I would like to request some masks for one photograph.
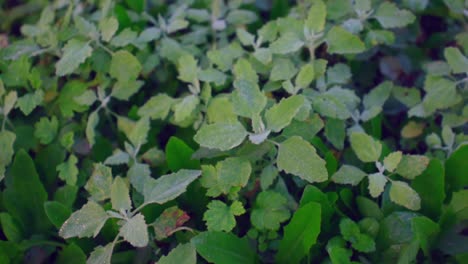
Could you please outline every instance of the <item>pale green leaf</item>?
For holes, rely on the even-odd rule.
[[[348,65],[341,63],[336,64],[327,70],[327,83],[328,85],[333,84],[346,84],[350,80],[352,76],[350,67]]]
[[[397,167],[401,160],[403,156],[402,152],[401,151],[397,151],[389,154],[385,157],[383,162],[384,164],[385,169],[390,172],[393,172]]]
[[[231,98],[232,104],[233,102],[235,112],[239,115],[245,117],[251,118],[258,115],[264,108],[266,106],[267,100],[266,96],[260,90],[259,86],[255,83],[243,79],[234,81],[234,87],[236,88],[232,94]]]
[[[141,87],[143,86],[144,82],[139,80],[135,80],[131,79],[133,80],[126,80],[122,81],[120,80],[113,85],[111,96],[113,97],[120,100],[127,100],[133,95],[138,92]]]
[[[77,237],[81,238],[86,237],[95,237],[99,232],[107,220],[108,219],[108,215],[100,205],[92,201],[88,201],[81,209],[73,213],[63,224],[59,231],[60,236],[66,239],[73,237]]]
[[[384,28],[394,28],[403,27],[414,22],[416,17],[410,12],[406,10],[401,10],[393,3],[387,2],[383,2],[379,7],[376,12],[374,16]]]
[[[116,149],[112,155],[107,158],[104,162],[105,165],[119,165],[126,164],[129,162],[130,156],[129,154],[119,149]]]
[[[17,96],[17,92],[15,91],[10,91],[5,97],[3,103],[3,115],[6,116],[7,116],[14,107],[18,98]]]
[[[133,247],[143,247],[147,245],[149,241],[147,224],[146,223],[143,215],[139,213],[126,221],[124,225],[120,229],[120,233],[126,241],[130,243]]]
[[[328,173],[325,166],[325,162],[316,152],[315,148],[308,142],[298,136],[293,136],[280,144],[278,152],[277,163],[279,169],[291,174],[295,175],[311,183],[316,182],[322,182],[328,179]]]
[[[335,119],[333,118],[329,118],[325,124],[325,135],[328,141],[336,148],[340,150],[344,149],[344,142],[346,135],[346,124],[344,120]]]
[[[365,133],[360,132],[356,132],[351,134],[350,138],[351,146],[356,155],[361,161],[366,162],[373,162],[378,161],[381,154],[382,148],[381,143]]]
[[[209,123],[226,122],[237,122],[237,116],[234,111],[234,107],[228,97],[222,96],[224,97],[218,97],[212,98],[209,102],[206,112]]]
[[[44,94],[42,90],[37,90],[33,93],[28,93],[18,98],[17,103],[17,107],[22,111],[24,115],[28,116],[35,108],[41,104],[43,100]]]
[[[138,115],[143,118],[144,117],[150,117],[152,120],[157,119],[165,119],[173,105],[174,99],[166,94],[162,93],[152,97],[146,101],[146,103],[138,109]]]
[[[147,136],[150,129],[150,122],[148,118],[141,118],[136,124],[129,135],[128,134],[128,138],[133,145],[135,147],[144,145],[147,141]]]
[[[264,167],[260,175],[260,185],[262,190],[266,190],[272,185],[274,181],[278,176],[278,170],[275,166],[271,165],[267,165],[269,166]]]
[[[389,81],[385,81],[374,88],[367,94],[364,96],[363,103],[365,109],[370,109],[373,107],[382,107],[391,94],[393,88],[393,84]]]
[[[131,185],[140,193],[143,195],[146,182],[150,179],[151,172],[148,164],[136,163],[134,163],[130,168],[127,173],[127,177],[130,181]]]
[[[3,151],[0,151],[0,167],[3,167],[7,165],[11,162],[14,153],[14,149],[13,147],[16,139],[16,135],[13,133],[7,130],[2,130],[4,131],[0,131],[0,149]]]
[[[189,95],[184,97],[181,101],[173,105],[174,114],[173,118],[175,123],[182,123],[185,121],[195,117],[196,110],[199,105],[200,101],[199,97],[194,95]]]
[[[222,231],[229,232],[235,227],[236,223],[235,216],[243,214],[245,210],[242,205],[239,201],[234,201],[232,205],[229,206],[222,202],[218,200],[213,200],[207,205],[208,209],[204,214],[203,219],[206,223],[207,227],[209,231]]]
[[[409,179],[413,179],[417,176],[424,172],[430,161],[428,157],[420,155],[403,155],[403,156],[397,167],[395,172],[405,178]]]
[[[314,79],[315,78],[314,65],[313,63],[309,63],[304,65],[303,65],[300,70],[296,77],[295,81],[295,85],[300,88],[305,88],[309,86]]]
[[[267,124],[267,128],[275,132],[279,132],[285,127],[289,125],[294,117],[298,112],[301,107],[305,102],[305,98],[300,95],[294,95],[284,99],[283,99],[278,103],[273,106],[267,110],[265,116]]]
[[[157,263],[158,264],[196,264],[197,262],[196,252],[194,246],[190,243],[186,243],[188,244],[180,244],[175,248],[166,256],[161,257]]]
[[[96,201],[102,201],[110,198],[112,181],[113,178],[111,168],[105,166],[97,162],[94,166],[93,172],[85,185],[85,189],[91,194],[91,198]]]
[[[455,141],[455,134],[451,128],[449,126],[445,125],[442,130],[442,138],[446,146],[452,148]]]
[[[175,173],[162,176],[155,180],[151,178],[147,180],[144,184],[144,195],[146,204],[153,203],[163,204],[168,201],[172,200],[176,198],[181,194],[185,192],[187,186],[201,175],[201,171],[197,170],[189,170],[183,169]]]
[[[77,181],[77,177],[79,172],[77,166],[75,165],[79,162],[76,156],[72,154],[73,155],[70,155],[67,161],[60,164],[56,167],[56,169],[59,173],[59,178],[65,181],[67,185],[75,185]]]
[[[331,178],[331,180],[337,183],[344,184],[349,184],[354,186],[360,183],[361,181],[367,174],[358,168],[354,166],[348,165],[344,165],[340,167],[340,168]]]
[[[315,33],[321,32],[324,29],[326,20],[327,10],[325,3],[321,0],[313,0],[312,3],[311,7],[309,10],[307,18],[305,21],[305,25],[308,29],[313,31]]]
[[[421,206],[421,201],[419,196],[407,183],[400,181],[392,181],[391,187],[390,190],[390,199],[397,204],[401,205],[409,209],[414,210],[419,210]]]
[[[430,113],[434,112],[435,110],[448,108],[458,103],[462,100],[461,96],[459,95],[457,91],[455,82],[452,81],[445,78],[437,77],[427,77],[424,87],[426,94],[423,101],[424,110]]]
[[[468,71],[468,58],[463,55],[458,48],[449,47],[444,50],[444,56],[451,68],[453,73],[457,74],[462,73],[467,73]]]
[[[285,221],[290,218],[290,213],[286,206],[287,204],[287,200],[284,196],[277,192],[271,191],[264,191],[259,193],[256,199],[254,207],[251,213],[251,217],[250,218],[253,225],[256,228],[260,230],[272,230],[274,231],[279,229],[281,223]]]
[[[109,42],[117,31],[119,26],[118,20],[114,17],[107,17],[109,18],[105,18],[99,23],[99,28],[101,32],[101,37],[103,41],[108,42]]]
[[[357,15],[362,14],[371,10],[371,1],[369,0],[356,0],[354,4],[354,7],[355,11],[359,14]]]
[[[255,36],[246,31],[245,29],[241,28],[237,28],[236,30],[236,34],[242,45],[247,46],[253,46],[255,43]]]
[[[74,98],[74,101],[80,105],[83,105],[90,106],[98,99],[95,92],[91,90],[86,90],[85,92],[78,96]]]
[[[179,73],[178,78],[183,81],[185,82],[192,83],[196,81],[197,79],[198,71],[197,62],[193,56],[188,54],[180,57],[178,60],[177,68]]]
[[[56,64],[56,75],[62,76],[73,73],[87,58],[91,56],[93,50],[89,43],[81,40],[75,39],[71,39],[67,43],[62,50],[63,54],[60,59]]]
[[[75,24],[79,32],[79,33],[92,39],[96,39],[99,37],[99,33],[95,25],[87,20],[80,16],[75,16],[74,19]]]
[[[270,81],[275,81],[288,80],[292,78],[297,72],[297,70],[294,64],[291,60],[287,59],[281,59],[274,60],[273,64],[274,64],[272,69],[270,73]]]
[[[369,183],[368,189],[372,197],[376,198],[377,197],[384,191],[384,188],[387,182],[387,178],[381,173],[374,173],[368,175]]]
[[[364,51],[365,47],[364,43],[360,40],[358,36],[354,35],[343,28],[339,26],[335,26],[330,29],[327,35],[326,39],[328,47],[328,52],[332,54],[334,53],[339,54],[351,54],[360,53]]]
[[[194,136],[194,140],[203,147],[215,149],[224,150],[223,151],[231,149],[241,144],[244,140],[247,135],[247,132],[244,127],[240,122],[236,121],[237,122],[223,123],[217,123],[205,125],[200,128]]]
[[[127,181],[120,177],[116,177],[113,182],[111,188],[111,192],[110,199],[111,197],[112,208],[118,211],[124,210],[128,210],[132,208],[129,193],[129,189]]]
[[[137,38],[137,33],[129,28],[127,27],[111,40],[110,44],[116,47],[123,47],[128,45],[134,42]]]
[[[35,127],[34,136],[39,139],[39,141],[43,144],[48,144],[52,142],[56,136],[58,131],[59,126],[57,118],[54,115],[50,120],[46,117],[41,118],[40,121],[35,124]]]
[[[297,51],[302,47],[303,47],[304,43],[297,35],[291,32],[292,33],[287,33],[283,35],[275,41],[270,45],[270,49],[273,53],[280,54],[284,54],[291,53]]]
[[[216,197],[222,194],[228,194],[233,189],[238,189],[245,186],[249,180],[252,169],[250,162],[243,158],[235,157],[231,157],[217,163],[216,167],[212,166],[202,166],[203,174],[200,180],[201,185],[208,189],[207,196]]]
[[[139,74],[142,70],[142,66],[136,57],[129,52],[125,50],[119,50],[113,54],[110,66],[109,73],[112,77],[120,81],[124,82],[137,79]]]
[[[86,263],[89,264],[111,264],[111,260],[112,254],[114,247],[114,243],[110,243],[105,246],[106,247],[99,246],[95,248],[88,259]]]
[[[95,111],[91,113],[88,118],[85,132],[89,145],[92,146],[95,144],[95,128],[99,122],[99,116],[97,111]]]

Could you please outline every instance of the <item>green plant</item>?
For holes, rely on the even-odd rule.
[[[468,201],[467,132],[468,108],[468,35],[465,31],[468,4],[461,0],[414,1],[353,0],[255,1],[248,0],[132,1],[24,1],[23,5],[0,0],[0,29],[0,111],[2,126],[0,134],[1,226],[0,257],[1,263],[19,263],[33,260],[38,263],[154,263],[358,263],[467,262],[466,231]]]

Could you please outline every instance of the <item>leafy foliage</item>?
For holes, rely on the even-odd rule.
[[[339,0],[268,1],[264,0],[163,1],[123,0],[83,1],[0,1],[0,215],[0,263],[8,263],[132,263],[374,263],[466,263],[467,186],[468,36],[465,30],[467,2],[460,0],[427,1]]]

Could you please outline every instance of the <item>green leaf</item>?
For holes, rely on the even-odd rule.
[[[307,255],[313,245],[317,243],[317,238],[321,230],[320,225],[321,227],[321,208],[320,204],[313,202],[309,202],[298,209],[294,214],[289,224],[284,227],[284,237],[280,242],[278,252],[276,256],[276,261],[279,263],[299,263],[301,259]]]
[[[231,149],[241,144],[244,140],[247,135],[247,132],[244,127],[240,122],[236,121],[237,122],[225,123],[217,123],[205,125],[200,128],[194,136],[194,140],[203,147],[222,150],[223,151]]]
[[[39,139],[40,142],[45,145],[50,143],[53,141],[57,134],[58,130],[58,126],[59,126],[57,118],[54,115],[50,120],[46,117],[41,118],[40,121],[35,124],[35,129],[34,136]]]
[[[0,220],[2,231],[3,235],[4,234],[8,241],[18,243],[23,240],[24,236],[23,232],[19,223],[9,214],[5,212],[1,212],[3,213],[0,213]]]
[[[249,33],[249,32],[242,28],[237,28],[236,31],[236,35],[242,44],[242,45],[247,46],[254,46],[255,44],[255,36]]]
[[[120,80],[114,84],[111,95],[113,97],[120,100],[127,100],[133,95],[138,92],[141,87],[142,87],[144,83],[143,81],[135,80],[131,79],[133,80],[128,80],[122,81]]]
[[[455,191],[460,190],[468,186],[468,177],[466,177],[466,173],[468,170],[468,163],[466,162],[468,155],[468,145],[463,145],[456,149],[445,162],[446,180],[449,189]]]
[[[119,165],[126,164],[129,162],[130,156],[129,154],[119,149],[116,149],[112,155],[107,158],[106,159],[104,162],[105,165]]]
[[[354,8],[355,10],[358,14],[359,16],[359,13],[363,13],[367,12],[371,10],[371,1],[369,0],[356,0],[354,4]]]
[[[111,40],[110,44],[116,47],[124,47],[131,44],[135,42],[137,38],[137,33],[129,28],[126,28],[122,31],[116,36]]]
[[[300,70],[296,77],[295,82],[296,87],[304,88],[308,87],[314,79],[315,77],[314,64],[312,63],[308,63],[304,65],[303,65]]]
[[[294,95],[284,99],[283,99],[278,103],[273,106],[266,111],[265,116],[267,124],[267,128],[275,132],[279,132],[285,127],[289,125],[294,117],[305,102],[305,98],[300,95]]]
[[[207,110],[207,116],[209,124],[210,123],[225,122],[237,122],[237,116],[234,110],[234,106],[228,97],[222,96],[224,97],[218,97],[212,98],[209,102]]]
[[[91,198],[96,201],[102,201],[110,198],[112,181],[113,177],[112,176],[112,169],[99,163],[96,164],[94,164],[94,168],[92,174],[85,185],[85,189],[91,194]]]
[[[62,249],[59,253],[57,257],[56,264],[82,264],[86,263],[86,256],[85,254],[80,247],[73,243],[71,243]]]
[[[289,211],[286,206],[287,206],[287,200],[284,196],[277,192],[273,191],[264,191],[259,193],[256,199],[250,218],[253,226],[259,230],[271,230],[275,231],[279,229],[281,223],[289,219],[290,215]]]
[[[259,86],[255,83],[247,80],[241,79],[234,82],[235,89],[231,96],[231,100],[234,106],[235,113],[241,116],[251,118],[258,115],[264,108],[266,106],[267,100],[266,96],[260,90]]]
[[[207,196],[217,197],[221,194],[228,194],[233,189],[237,189],[246,185],[250,177],[252,170],[250,162],[243,158],[235,157],[231,157],[217,163],[216,167],[208,165],[202,166],[203,174],[200,181],[203,187],[208,188]]]
[[[359,132],[353,132],[350,137],[351,146],[356,155],[361,161],[366,162],[373,162],[378,161],[381,154],[382,148],[381,143],[365,133]]]
[[[278,170],[275,166],[271,165],[267,165],[269,166],[264,167],[260,175],[260,185],[262,190],[266,190],[272,185],[274,181],[278,176]]]
[[[110,199],[111,197],[112,208],[118,211],[127,210],[131,209],[132,208],[129,193],[129,189],[127,181],[120,177],[116,177],[113,181],[111,188],[111,192]]]
[[[91,113],[88,118],[85,132],[87,140],[90,145],[90,146],[94,146],[95,142],[95,129],[99,122],[99,118],[98,111],[95,111]]]
[[[427,92],[422,103],[425,110],[429,113],[431,113],[439,109],[445,109],[450,107],[460,102],[461,96],[457,92],[456,86],[455,82],[449,80],[441,77],[427,77],[425,83],[424,88]]]
[[[416,17],[410,12],[406,10],[402,10],[398,9],[394,3],[384,2],[379,7],[376,12],[374,16],[384,28],[396,28],[403,27],[414,22]]]
[[[235,64],[232,71],[237,81],[238,80],[242,80],[247,81],[254,84],[258,83],[259,80],[256,72],[249,61],[245,59],[241,58]]]
[[[92,39],[95,39],[99,37],[99,34],[97,29],[95,25],[87,20],[80,16],[74,16],[74,20],[76,28],[78,29],[79,33]]]
[[[45,212],[50,221],[56,228],[60,228],[63,224],[70,216],[72,214],[72,210],[61,203],[57,201],[48,201],[43,204],[45,205],[44,206]]]
[[[5,179],[6,187],[3,192],[3,204],[5,209],[16,219],[21,222],[27,236],[36,233],[44,232],[49,228],[50,224],[45,213],[43,205],[47,198],[47,193],[41,181],[37,172],[33,161],[26,151],[21,149],[17,152],[9,173]]]
[[[430,251],[435,242],[440,231],[439,225],[428,218],[424,216],[421,216],[412,218],[412,228],[414,231],[415,237],[424,253],[426,257],[430,257],[431,251]]]
[[[138,115],[143,118],[144,117],[150,117],[152,120],[157,119],[165,119],[173,105],[174,99],[166,94],[162,93],[152,97],[146,101],[146,103],[138,109]]]
[[[393,87],[393,83],[389,81],[385,81],[380,84],[374,88],[367,94],[364,96],[363,100],[363,104],[365,108],[366,109],[370,109],[373,107],[383,107],[384,104],[389,97],[392,91]]]
[[[16,135],[10,131],[4,130],[0,132],[0,149],[3,151],[0,151],[0,182],[2,178],[3,180],[4,172],[4,168],[8,165],[9,165],[11,161],[14,154],[14,149],[13,147],[16,140]]]
[[[138,121],[137,121],[135,126],[132,130],[128,137],[130,141],[133,145],[135,147],[141,146],[147,143],[147,136],[150,129],[150,122],[148,118],[142,118]]]
[[[17,99],[17,92],[15,91],[11,91],[5,96],[3,104],[3,115],[7,116],[14,107],[16,103]]]
[[[176,124],[178,123],[182,123],[188,120],[190,120],[197,117],[196,115],[196,111],[200,101],[199,97],[195,95],[189,95],[184,97],[181,101],[174,105],[173,106],[174,113],[173,118],[173,119]]]
[[[178,77],[179,79],[185,82],[192,83],[196,81],[197,79],[198,71],[197,62],[193,56],[188,54],[182,56],[178,59],[178,63],[177,66],[179,74]]]
[[[273,53],[280,54],[286,54],[298,51],[304,44],[304,42],[295,34],[291,32],[287,32],[289,33],[284,34],[270,45],[270,49]]]
[[[201,170],[186,170],[184,169],[174,173],[162,176],[155,180],[151,178],[147,180],[144,186],[144,195],[146,204],[155,203],[162,204],[168,201],[172,200],[176,198],[181,194],[185,192],[187,186],[201,175]]]
[[[216,232],[211,231],[207,232],[203,232],[192,238],[191,244],[194,245],[199,255],[203,257],[207,261],[216,264],[253,264],[257,262],[257,256],[246,237],[240,238],[231,233]]]
[[[374,173],[368,175],[369,183],[368,189],[372,197],[376,198],[377,197],[384,191],[384,188],[387,182],[387,178],[381,173]]]
[[[328,52],[332,54],[351,54],[360,53],[364,51],[365,47],[364,43],[360,40],[358,36],[354,35],[343,28],[339,26],[335,26],[330,29],[327,35],[326,39],[328,47]]]
[[[305,26],[310,30],[311,30],[316,33],[323,31],[325,25],[327,12],[325,3],[321,0],[313,0],[312,3],[311,7],[309,10],[307,18],[305,22]]]
[[[371,217],[376,219],[379,220],[383,218],[383,214],[378,204],[371,200],[367,198],[362,196],[357,196],[356,201],[357,205],[360,212],[364,217]]]
[[[73,73],[86,59],[92,55],[93,50],[89,43],[78,39],[70,39],[67,43],[62,50],[63,54],[59,61],[56,64],[56,75],[61,76]]]
[[[345,84],[349,82],[352,76],[350,67],[348,65],[341,63],[336,64],[327,70],[327,85],[336,84]]]
[[[44,96],[44,94],[42,90],[37,90],[33,93],[29,93],[22,96],[17,100],[17,107],[22,111],[24,115],[28,116],[34,109],[42,103]]]
[[[413,179],[417,176],[424,172],[430,161],[428,157],[420,155],[403,155],[403,156],[397,167],[395,172],[405,178],[409,179]]]
[[[170,170],[175,171],[182,169],[200,169],[200,164],[199,160],[196,160],[191,158],[194,152],[194,150],[188,146],[185,142],[178,138],[173,136],[169,140],[166,146],[165,151],[166,157],[166,161]]]
[[[114,247],[114,243],[110,243],[105,246],[106,247],[99,246],[95,248],[88,259],[86,263],[89,264],[111,264],[111,260],[112,254]]]
[[[86,90],[88,88],[86,83],[78,81],[68,81],[64,86],[60,92],[58,100],[59,106],[62,113],[65,117],[72,117],[74,112],[82,112],[88,109],[88,107],[83,105],[78,104],[74,99],[79,96],[83,94]]]
[[[407,183],[400,181],[392,181],[391,187],[390,190],[390,199],[397,204],[401,205],[409,209],[414,210],[419,210],[421,206],[421,201],[419,196]]]
[[[100,205],[92,201],[88,201],[81,209],[75,212],[66,220],[62,226],[59,231],[60,236],[66,239],[73,237],[77,237],[81,238],[86,237],[95,237],[99,232],[107,220],[108,219],[108,215]]]
[[[120,229],[120,233],[126,241],[130,243],[133,247],[143,247],[147,245],[149,241],[148,232],[147,226],[143,215],[139,213],[126,221],[124,225]]]
[[[166,256],[161,257],[157,263],[160,264],[175,264],[173,263],[182,264],[196,264],[197,262],[196,251],[194,245],[190,243],[186,243],[188,244],[180,244],[175,248]]]
[[[235,201],[229,206],[222,202],[218,200],[213,200],[207,205],[208,209],[204,214],[203,219],[206,223],[207,227],[209,231],[222,231],[229,232],[235,227],[236,223],[235,216],[241,215],[246,212],[241,202]]]
[[[110,66],[109,73],[112,77],[120,81],[124,82],[137,79],[139,74],[143,68],[137,58],[127,51],[123,50],[119,50],[113,54]]]
[[[355,238],[356,240],[352,242],[352,247],[358,251],[366,253],[372,252],[376,250],[376,248],[375,241],[369,236],[365,234],[360,234]]]
[[[117,31],[119,26],[118,20],[114,17],[107,17],[109,18],[105,18],[100,22],[99,27],[100,32],[101,30],[101,39],[106,42],[110,41]]]
[[[367,174],[358,168],[350,165],[344,165],[340,167],[340,168],[331,178],[331,180],[337,183],[344,184],[350,184],[354,186],[360,183],[361,181]]]
[[[56,168],[59,173],[59,178],[63,180],[69,185],[75,185],[77,181],[77,177],[79,172],[77,166],[75,165],[79,162],[76,156],[72,154],[73,155],[70,155],[67,161],[62,163],[56,167]]]
[[[325,124],[325,135],[329,142],[336,148],[340,150],[344,149],[344,142],[346,135],[346,123],[342,120],[331,118],[329,118]]]
[[[344,239],[352,243],[352,247],[358,251],[367,253],[370,252],[375,251],[375,243],[373,239],[367,235],[361,233],[360,229],[358,224],[347,218],[341,220],[339,225],[341,233]]]
[[[274,64],[272,69],[270,73],[270,81],[276,82],[274,81],[288,80],[295,76],[297,72],[297,70],[294,64],[291,60],[282,58],[280,59],[276,59],[273,64]]]
[[[448,62],[453,73],[457,74],[461,73],[465,73],[468,72],[468,58],[463,55],[458,48],[449,47],[444,50],[444,56],[447,61]]]
[[[398,166],[403,157],[403,155],[401,151],[397,151],[389,154],[385,157],[383,162],[384,164],[385,169],[390,172],[393,172]]]
[[[280,144],[278,152],[277,163],[279,169],[291,174],[295,175],[311,183],[316,182],[322,182],[328,179],[328,173],[325,166],[325,162],[316,152],[315,148],[308,142],[297,136],[293,136]]]

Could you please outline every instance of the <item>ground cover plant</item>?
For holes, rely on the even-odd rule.
[[[300,0],[187,0],[175,1],[153,0],[0,1],[0,253],[0,263],[220,263],[468,263],[468,37],[467,28],[468,0]]]

